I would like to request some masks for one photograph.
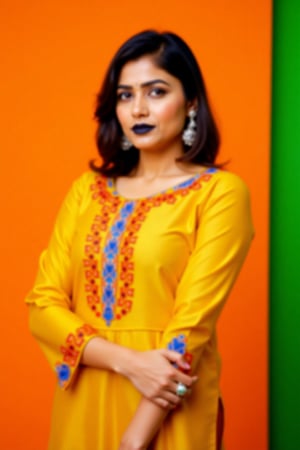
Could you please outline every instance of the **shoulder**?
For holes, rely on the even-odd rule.
[[[78,177],[75,179],[72,186],[78,187],[79,189],[83,189],[90,186],[97,181],[98,178],[104,179],[105,178],[91,170],[88,170],[83,173]]]
[[[225,170],[219,169],[212,169],[207,172],[211,177],[210,183],[211,189],[210,195],[214,197],[221,197],[227,194],[234,195],[238,197],[249,197],[249,190],[247,185],[242,178],[234,173]]]
[[[198,205],[200,214],[206,214],[210,216],[230,217],[249,217],[249,224],[251,220],[251,204],[249,190],[243,179],[234,173],[219,169],[209,169],[205,172],[209,178],[204,190],[203,188],[201,198],[199,195],[199,201]]]
[[[66,195],[64,204],[66,204],[70,207],[74,207],[76,206],[80,208],[83,207],[84,209],[93,197],[94,192],[96,192],[98,188],[99,178],[104,181],[104,177],[101,176],[94,172],[90,170],[83,173],[73,181]]]
[[[205,190],[205,198],[199,209],[199,213],[208,220],[215,220],[219,223],[225,224],[226,227],[235,227],[239,230],[241,226],[251,239],[254,232],[252,217],[249,190],[244,180],[234,173],[218,169],[211,172],[211,177]]]
[[[83,173],[73,181],[70,190],[75,195],[83,196],[87,195],[101,186],[106,184],[107,179],[103,176],[91,170],[88,170]]]

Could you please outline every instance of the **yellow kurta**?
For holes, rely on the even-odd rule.
[[[40,266],[35,285],[25,301],[30,305],[30,326],[58,378],[58,386],[55,394],[49,450],[117,450],[122,436],[140,400],[140,394],[126,378],[111,372],[80,366],[79,361],[84,346],[93,336],[98,335],[115,343],[141,351],[160,348],[169,348],[184,354],[192,363],[193,372],[199,376],[190,396],[165,421],[152,447],[156,450],[216,450],[216,423],[219,393],[219,366],[215,330],[217,319],[245,258],[253,235],[248,191],[245,185],[236,175],[220,170],[209,169],[203,174],[195,175],[187,181],[158,194],[146,198],[131,200],[123,197],[116,192],[113,181],[88,171],[74,183],[62,206],[47,250],[41,255]]]

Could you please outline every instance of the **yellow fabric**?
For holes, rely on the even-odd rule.
[[[60,380],[55,395],[49,450],[117,450],[120,439],[138,404],[140,395],[127,379],[113,373],[80,366],[80,356],[86,342],[96,335],[133,349],[144,350],[167,347],[185,354],[199,377],[190,397],[166,419],[151,449],[158,450],[216,450],[216,422],[219,393],[219,364],[215,329],[217,319],[245,258],[253,235],[248,189],[236,175],[216,169],[208,169],[204,174],[195,176],[186,182],[153,196],[137,200],[126,199],[116,192],[113,181],[90,172],[86,173],[74,183],[62,206],[47,250],[42,254],[36,282],[26,301],[30,306],[30,327]]]

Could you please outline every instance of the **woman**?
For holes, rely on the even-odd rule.
[[[210,110],[200,69],[189,47],[176,34],[145,31],[134,36],[121,47],[111,62],[98,97],[95,115],[98,122],[97,143],[102,162],[99,168],[92,162],[91,170],[74,183],[62,206],[47,250],[42,254],[36,284],[26,300],[30,307],[30,327],[56,373],[59,383],[55,396],[49,448],[55,450],[126,450],[137,449],[174,450],[215,450],[221,448],[222,414],[219,386],[219,363],[216,341],[216,321],[245,258],[253,233],[247,188],[239,178],[214,166],[219,141],[216,127]]]

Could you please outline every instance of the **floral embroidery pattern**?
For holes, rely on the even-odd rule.
[[[86,340],[86,337],[96,334],[97,330],[87,324],[85,324],[77,329],[75,333],[71,333],[67,336],[66,341],[67,346],[61,346],[60,350],[63,356],[63,363],[57,363],[55,368],[59,382],[60,386],[64,387],[70,378],[71,374],[71,367],[75,367],[77,365],[81,349]]]
[[[177,352],[181,354],[183,356],[186,350],[186,339],[185,335],[182,334],[177,337],[174,337],[170,343],[169,341],[168,348],[170,350],[172,350]]]
[[[187,340],[186,335],[182,334],[175,337],[169,342],[167,348],[170,350],[176,351],[177,352],[184,356],[185,361],[191,364],[193,359],[193,355],[190,353],[186,351],[187,344]]]
[[[211,174],[217,170],[213,168],[208,170],[202,175],[198,175],[172,188],[151,197],[131,201],[121,197],[113,189],[113,182],[100,176],[96,176],[96,183],[91,186],[92,198],[100,204],[100,211],[95,217],[89,234],[86,239],[84,264],[85,270],[87,301],[89,306],[96,316],[103,319],[108,327],[114,319],[119,320],[131,310],[134,291],[133,287],[134,277],[134,248],[138,238],[138,231],[150,210],[163,204],[174,204],[179,197],[185,196],[192,190],[199,190],[202,186],[202,182],[210,180]],[[100,256],[100,246],[104,253]]]
[[[69,366],[66,364],[57,364],[55,368],[59,382],[60,386],[63,387],[67,382],[70,378],[71,374],[71,370]]]
[[[102,317],[102,296],[100,299],[99,287],[98,283],[100,278],[99,262],[100,252],[101,232],[107,232],[111,218],[116,214],[121,200],[112,196],[106,189],[106,183],[104,179],[100,177],[96,177],[96,183],[91,186],[92,193],[92,198],[100,203],[100,209],[99,214],[95,216],[94,220],[91,227],[91,231],[86,238],[85,253],[86,256],[83,262],[85,269],[85,276],[87,283],[85,286],[85,290],[87,293],[87,301],[90,308],[95,313],[96,317]],[[111,242],[108,249],[108,254],[117,253],[116,242]],[[106,293],[106,298],[110,298],[108,289]],[[105,273],[111,269],[108,266]]]
[[[115,282],[117,275],[116,269],[117,263],[116,265],[119,249],[120,239],[126,228],[126,224],[134,209],[135,203],[133,202],[126,202],[122,207],[119,214],[111,227],[111,229],[104,248],[104,256],[102,260],[102,267],[103,287],[102,289],[103,293],[102,297],[103,307],[103,312],[102,316],[108,326],[114,318],[114,309],[113,311],[116,296],[115,293],[116,289]],[[118,305],[127,309],[122,309],[124,315],[129,310],[131,306],[131,301],[127,301],[126,306],[119,300]],[[126,291],[128,296],[133,295],[133,292]]]

